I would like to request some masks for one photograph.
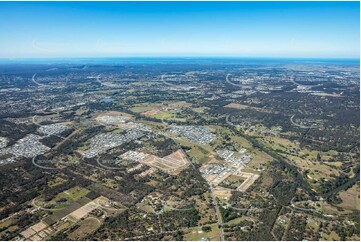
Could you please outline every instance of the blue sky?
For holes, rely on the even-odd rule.
[[[359,58],[360,46],[360,2],[163,2],[11,2],[0,2],[0,58],[13,58],[80,57],[180,56],[214,56],[247,57],[336,58]]]

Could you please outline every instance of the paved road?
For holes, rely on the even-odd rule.
[[[115,167],[109,166],[107,166],[101,163],[100,161],[100,157],[98,154],[96,159],[97,163],[97,164],[103,168],[108,169],[114,170],[118,170],[123,169],[122,167],[118,167],[114,166]]]
[[[220,228],[220,241],[224,241],[226,239],[224,239],[223,222],[221,214],[219,210],[218,204],[215,197],[214,192],[212,188],[210,188],[211,192],[212,199],[213,201],[214,206],[215,204],[216,211],[218,222],[218,224]]]
[[[36,156],[32,158],[32,164],[40,168],[49,170],[53,170],[62,169],[66,167],[51,167],[43,166],[35,162],[35,160],[37,156]]]
[[[321,84],[309,85],[301,84],[296,82],[294,76],[291,76],[290,79],[290,81],[294,84],[298,86],[308,87],[309,88],[323,85]]]
[[[41,86],[48,87],[52,87],[49,85],[43,84],[36,81],[35,78],[37,74],[36,72],[32,77],[32,83],[33,81],[36,85]]]
[[[321,126],[319,125],[306,126],[298,124],[296,122],[295,123],[293,119],[295,115],[292,115],[290,119],[291,123],[295,125],[296,126],[300,127],[301,128],[318,128]]]
[[[56,145],[53,149],[57,149],[59,147],[65,142],[81,131],[81,129],[76,129],[78,130],[73,131],[71,134],[66,137],[61,137],[63,136],[55,135],[57,136],[63,139],[63,140]]]

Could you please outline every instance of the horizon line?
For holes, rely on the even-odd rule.
[[[68,59],[168,59],[172,58],[181,59],[221,59],[219,58],[226,59],[315,59],[332,60],[330,59],[337,60],[360,60],[360,57],[294,57],[272,56],[231,56],[223,55],[225,56],[220,55],[216,56],[181,56],[177,55],[171,56],[151,56],[145,55],[147,56],[114,56],[110,57],[108,56],[86,57],[0,57],[0,60],[44,60],[51,59],[55,60]]]

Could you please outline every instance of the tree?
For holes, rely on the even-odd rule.
[[[202,229],[203,232],[208,232],[212,231],[212,230],[211,226],[203,226]]]

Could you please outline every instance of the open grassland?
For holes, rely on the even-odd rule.
[[[264,152],[263,152],[259,150],[254,150],[254,152],[253,156],[251,160],[242,171],[246,172],[249,171],[256,174],[267,167],[269,162],[273,160],[273,158]]]
[[[325,152],[314,150],[310,150],[306,148],[300,148],[297,142],[293,142],[287,139],[274,136],[263,136],[259,130],[253,134],[259,138],[256,138],[259,143],[272,150],[276,152],[287,160],[290,164],[295,166],[304,172],[307,172],[306,178],[313,189],[319,189],[321,179],[333,180],[337,177],[341,175],[340,167],[343,165],[342,161],[338,161],[337,158],[340,154],[336,151],[332,150]]]
[[[130,109],[132,112],[138,113],[141,113],[152,110],[154,108],[151,106],[137,106]]]
[[[331,231],[330,233],[322,233],[322,240],[333,241],[340,241],[340,238],[335,231]]]
[[[133,116],[127,113],[116,111],[104,111],[102,112],[98,112],[94,114],[95,117],[110,116],[120,116],[128,118],[132,118]]]
[[[199,107],[197,108],[192,108],[192,110],[198,113],[203,113],[210,108],[206,107]]]
[[[59,194],[55,197],[53,201],[57,201],[64,198],[65,199],[69,201],[75,201],[87,195],[90,191],[84,188],[82,188],[77,186],[75,187],[70,189]]]
[[[98,219],[94,217],[89,217],[84,220],[80,221],[78,224],[79,227],[74,231],[69,234],[68,237],[72,240],[80,240],[86,236],[87,236],[99,228],[101,224],[101,221]]]
[[[228,189],[224,189],[220,187],[217,187],[214,191],[214,195],[222,201],[227,201],[231,198],[232,194],[232,191]]]
[[[242,176],[239,176],[231,174],[221,182],[219,184],[220,186],[231,189],[237,189],[245,180],[246,179]]]
[[[249,217],[245,216],[241,216],[241,217],[236,218],[229,221],[224,224],[229,225],[236,225],[240,223],[242,221],[252,221],[254,220]]]
[[[178,137],[173,140],[175,141],[179,144],[189,148],[191,150],[190,151],[186,153],[194,160],[202,163],[207,161],[215,156],[215,154],[211,146],[209,145],[203,145],[194,143],[189,141],[184,138],[180,137]]]
[[[260,112],[270,113],[272,111],[267,109],[255,107],[247,105],[240,104],[236,103],[231,103],[226,105],[225,104],[224,108],[229,108],[241,110],[248,109],[250,109]]]
[[[238,144],[242,147],[246,148],[247,150],[252,151],[253,149],[253,147],[251,143],[244,138],[240,136],[230,136],[232,141],[236,143],[237,144]]]
[[[184,101],[179,101],[181,102],[174,102],[154,103],[140,103],[133,106],[133,108],[129,109],[133,112],[140,113],[151,111],[149,114],[153,115],[160,111],[167,110],[176,110],[185,107],[189,107],[192,105],[191,104]]]
[[[184,240],[189,241],[199,241],[203,238],[207,238],[208,240],[215,241],[219,241],[220,237],[220,232],[218,226],[218,224],[214,224],[212,225],[208,225],[211,227],[211,231],[209,232],[203,232],[201,228],[202,227],[198,227],[190,229],[190,231],[184,235]]]
[[[354,185],[350,188],[345,191],[340,192],[339,195],[342,201],[342,203],[337,206],[344,208],[345,209],[355,210],[359,210],[360,208],[360,184],[358,181],[358,183]]]
[[[3,219],[0,223],[0,239],[3,239],[3,236],[18,229],[18,225],[16,225],[18,219],[14,217],[8,217],[10,218]]]
[[[54,179],[48,182],[48,186],[50,187],[54,187],[58,185],[60,185],[66,182],[66,180],[60,177],[55,177]]]
[[[188,119],[184,118],[177,117],[177,112],[167,112],[161,111],[163,112],[159,112],[154,115],[150,115],[151,117],[166,121],[173,121],[186,122],[187,120]]]
[[[46,204],[39,205],[42,204],[34,201],[33,204],[36,207],[44,207],[48,209],[56,211],[64,208],[68,206],[70,202],[74,202],[86,196],[90,191],[84,188],[81,188],[77,186],[70,189],[60,193],[56,196],[51,201],[44,203]]]

